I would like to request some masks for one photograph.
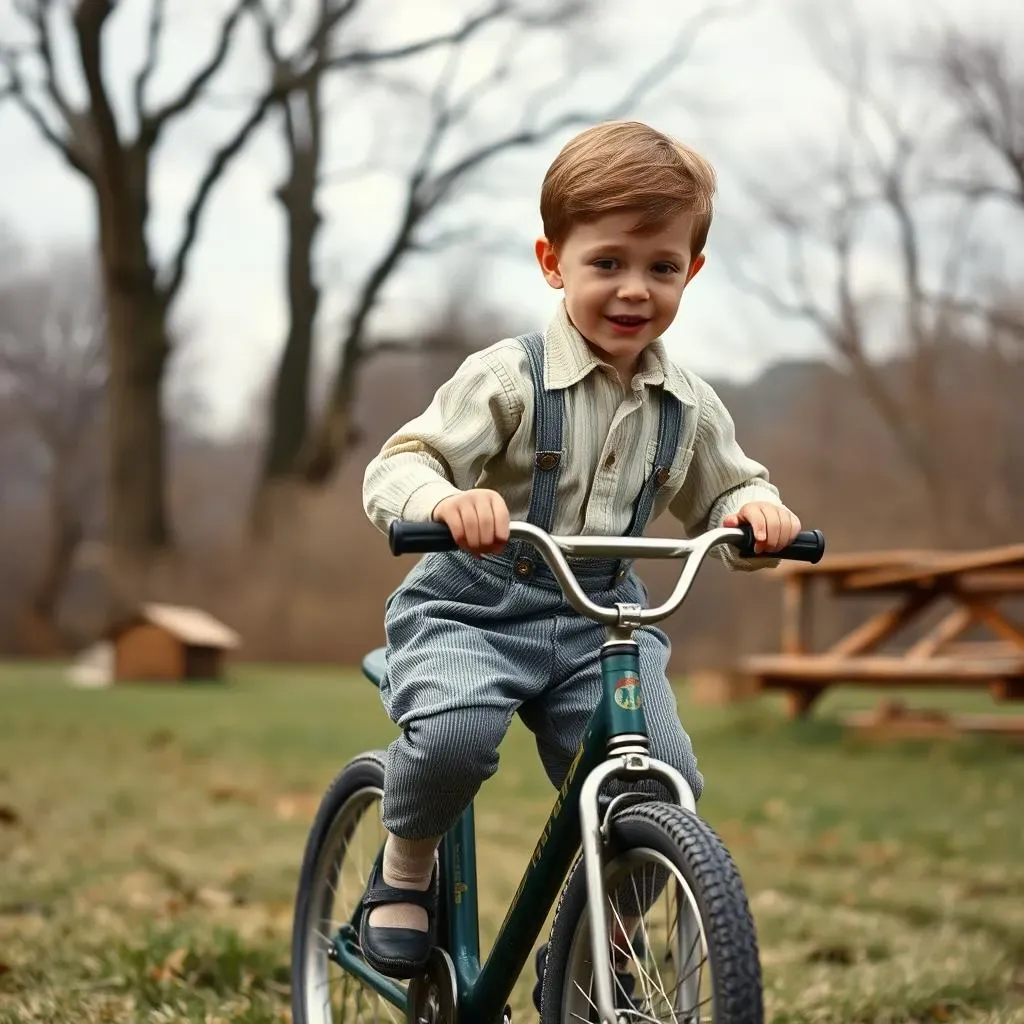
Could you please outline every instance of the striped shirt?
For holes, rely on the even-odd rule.
[[[750,500],[782,504],[764,466],[745,455],[736,440],[733,420],[714,390],[699,377],[673,364],[659,339],[646,348],[628,390],[613,368],[598,359],[572,324],[562,303],[545,333],[544,387],[564,392],[563,456],[553,533],[564,535],[621,535],[628,531],[636,498],[653,468],[659,427],[659,385],[677,397],[684,407],[680,440],[666,483],[658,491],[651,521],[668,509],[690,536],[715,526]],[[365,470],[363,493],[364,507],[371,522],[385,533],[394,520],[429,521],[439,501],[473,487],[493,489],[503,495],[513,520],[527,518],[534,466],[533,389],[526,351],[515,339],[505,339],[469,356],[451,378],[440,387],[426,411],[393,434]]]

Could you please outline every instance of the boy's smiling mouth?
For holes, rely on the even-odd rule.
[[[638,331],[642,328],[649,322],[649,318],[633,315],[606,315],[605,318],[612,326],[615,330],[627,333],[634,333]]]

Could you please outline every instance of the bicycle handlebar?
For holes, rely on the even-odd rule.
[[[711,530],[691,539],[664,539],[641,537],[595,536],[554,536],[528,523],[515,521],[510,524],[510,539],[526,540],[543,554],[570,604],[583,614],[599,622],[610,625],[624,625],[625,606],[603,607],[592,602],[581,587],[566,557],[625,558],[686,558],[685,563],[672,594],[663,604],[655,608],[628,609],[629,620],[637,624],[658,622],[676,611],[688,592],[704,558],[715,547],[726,542],[734,546],[741,557],[819,562],[825,551],[825,539],[820,530],[801,530],[792,544],[779,551],[755,554],[753,528],[748,524]],[[457,550],[448,526],[441,523],[393,522],[389,532],[389,542],[393,555]]]

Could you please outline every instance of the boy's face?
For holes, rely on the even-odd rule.
[[[625,376],[633,374],[643,350],[666,330],[674,319],[685,287],[705,262],[703,254],[691,259],[693,215],[684,213],[650,233],[633,233],[637,215],[630,212],[616,212],[589,223],[577,224],[556,250],[544,237],[536,242],[536,255],[548,284],[564,290],[567,313],[576,328],[603,359]]]

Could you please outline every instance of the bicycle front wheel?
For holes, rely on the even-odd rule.
[[[647,801],[624,809],[611,820],[604,860],[604,883],[616,1007],[621,1019],[676,1024],[763,1024],[763,992],[756,934],[748,903],[737,869],[722,842],[704,821],[677,805]],[[552,925],[542,985],[541,1023],[552,1024],[598,1020],[593,987],[591,941],[584,866],[579,858],[566,884]]]

